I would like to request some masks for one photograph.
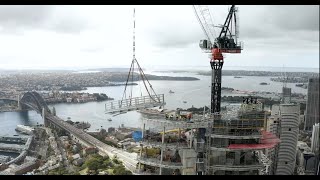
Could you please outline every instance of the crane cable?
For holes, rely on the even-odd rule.
[[[193,8],[198,21],[203,31],[207,37],[209,41],[211,41],[207,31],[206,30],[203,24],[202,23],[200,18],[198,14],[195,6],[193,4]]]
[[[127,99],[126,94],[126,93],[128,82],[130,78],[130,73],[131,73],[134,62],[134,61],[133,59],[129,70],[129,71],[126,82],[124,91],[123,96],[121,101],[121,105],[123,100],[123,99]]]
[[[130,73],[131,75],[131,83],[133,83],[133,79],[134,67],[135,69],[134,65],[135,61],[137,63],[137,67],[139,71],[139,74],[138,76],[140,82],[140,78],[139,76],[140,75],[146,90],[149,96],[152,100],[156,102],[160,102],[160,99],[155,92],[143,71],[138,62],[135,56],[135,9],[134,7],[133,18],[134,22],[133,37],[133,57],[132,61],[127,78],[125,86],[125,88],[121,102],[121,105],[124,99],[127,99],[126,94],[126,92],[128,84],[130,77]],[[154,99],[150,93],[147,86],[145,82],[146,79],[148,84],[150,88],[157,98],[157,100]],[[133,86],[132,88],[131,86],[131,90],[129,98],[130,100],[130,104],[131,106]],[[140,91],[142,97],[142,95],[141,86],[140,87]]]
[[[150,98],[153,100],[157,102],[160,102],[160,99],[155,92],[151,84],[144,73],[142,69],[137,60],[136,61],[136,62],[138,66],[140,73],[140,75],[143,80],[144,85]],[[149,85],[150,88],[154,94],[156,96],[157,100],[154,99],[150,93],[146,85],[145,80],[146,80]]]

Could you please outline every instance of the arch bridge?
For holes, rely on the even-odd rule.
[[[132,157],[131,153],[124,152],[105,144],[97,139],[88,134],[84,131],[73,126],[57,116],[53,115],[50,110],[48,106],[40,94],[34,91],[28,92],[22,95],[21,99],[18,98],[18,102],[19,106],[23,109],[28,107],[34,110],[41,115],[44,121],[44,126],[54,128],[58,130],[62,130],[71,136],[72,139],[81,144],[88,147],[94,147],[98,149],[100,154],[106,154],[111,157],[116,154],[119,158],[119,159],[123,161],[125,166],[132,171],[134,171],[136,167],[137,162],[136,157]]]

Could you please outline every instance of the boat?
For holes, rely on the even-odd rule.
[[[16,129],[15,130],[21,133],[30,135],[33,134],[34,128],[33,128],[29,126],[21,125],[17,125]]]
[[[294,86],[299,87],[306,89],[307,89],[307,84],[301,83],[302,84],[297,84]]]
[[[269,84],[265,82],[261,82],[260,85],[269,85]]]
[[[109,121],[112,121],[112,119],[110,118],[106,119]]]
[[[234,76],[234,78],[243,78],[239,76],[238,76]]]
[[[74,126],[79,129],[86,129],[91,127],[91,124],[87,122],[77,122],[72,124],[74,125]]]
[[[187,101],[183,101],[183,103],[187,103]]]
[[[170,93],[174,93],[171,89],[169,92]]]

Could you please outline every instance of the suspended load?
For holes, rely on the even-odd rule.
[[[134,12],[133,16],[134,20],[133,41],[133,57],[127,78],[125,88],[123,95],[122,100],[120,100],[108,101],[105,105],[105,109],[106,113],[114,114],[115,113],[119,113],[119,114],[127,112],[133,110],[138,110],[148,108],[158,107],[158,106],[162,107],[165,105],[164,98],[164,94],[156,94],[155,92],[139,64],[135,56],[135,9]],[[144,96],[142,95],[141,86],[140,88],[140,92],[141,96],[139,97],[133,97],[132,91],[133,87],[132,85],[130,90],[127,91],[128,87],[128,84],[132,84],[134,80],[135,80],[138,79],[140,86],[140,82],[141,80],[147,93],[148,94]],[[131,81],[131,83],[128,82]]]

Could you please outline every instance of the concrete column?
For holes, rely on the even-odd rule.
[[[145,123],[143,123],[142,136],[142,141],[144,141],[145,129]]]
[[[235,159],[234,163],[236,163],[233,165],[240,165],[240,161],[241,155],[240,157],[240,152],[236,151],[235,154]]]
[[[142,135],[142,141],[144,141],[144,135],[145,127],[145,123],[143,124]],[[142,157],[143,146],[141,142],[140,158]],[[141,170],[141,164],[139,161],[139,170]]]
[[[165,130],[165,125],[163,128],[162,140],[161,153],[161,158],[160,156],[161,160],[160,158],[160,163],[162,166],[163,158],[163,146],[164,142]],[[159,175],[162,175],[162,167],[160,167],[160,171]]]
[[[191,129],[190,138],[190,143],[189,148],[192,148],[192,144],[193,136],[193,129]]]
[[[140,144],[141,147],[140,152],[140,159],[142,156],[143,146],[144,145]],[[141,170],[141,163],[139,161],[139,170]]]

